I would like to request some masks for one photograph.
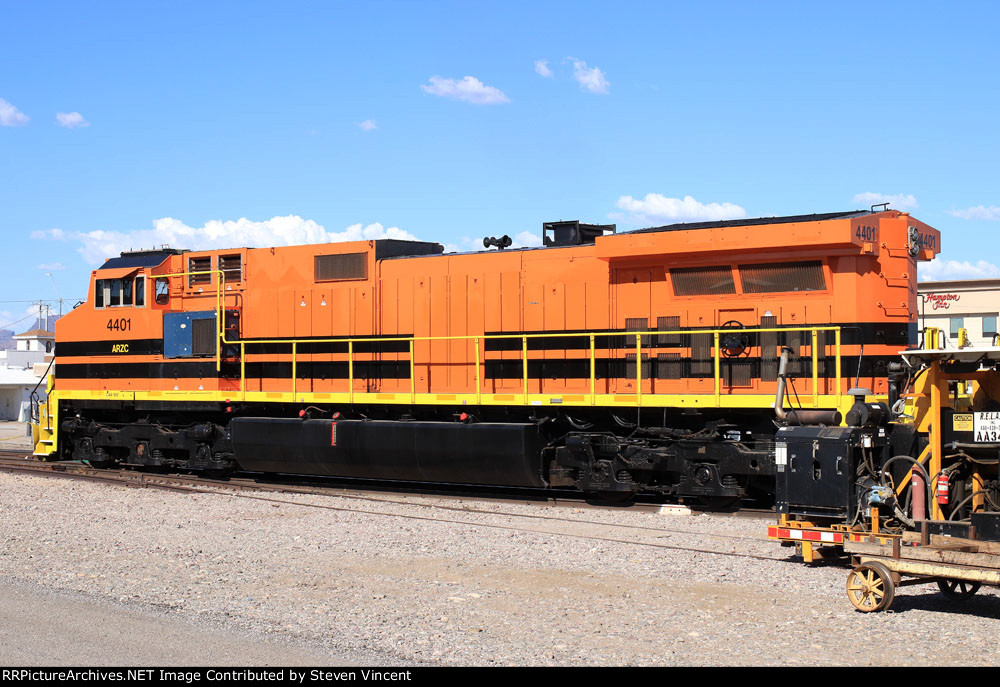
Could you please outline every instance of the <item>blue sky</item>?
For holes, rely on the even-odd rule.
[[[390,235],[436,240],[453,249],[472,249],[484,235],[510,234],[525,245],[537,240],[542,222],[559,218],[618,223],[620,230],[682,220],[837,211],[865,207],[881,197],[941,230],[944,253],[924,275],[934,278],[1000,276],[1000,253],[993,238],[1000,227],[998,41],[999,3],[857,3],[315,2],[25,3],[0,0],[0,230],[6,247],[0,279],[0,326],[24,315],[32,298],[82,299],[90,269],[116,251],[164,243],[186,248],[281,244]]]

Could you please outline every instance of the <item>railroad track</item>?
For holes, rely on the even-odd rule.
[[[210,487],[234,491],[256,491],[329,496],[413,505],[413,499],[447,502],[459,499],[468,499],[484,503],[501,503],[508,502],[543,505],[561,508],[655,513],[686,512],[690,510],[737,517],[773,518],[773,508],[742,507],[738,509],[718,510],[696,506],[691,507],[650,501],[625,504],[611,504],[591,501],[576,492],[555,492],[551,490],[439,485],[421,485],[417,487],[405,483],[365,480],[359,486],[358,481],[304,477],[269,475],[263,478],[250,476],[246,473],[225,479],[216,479],[172,473],[157,473],[126,469],[97,469],[76,461],[39,461],[21,451],[0,450],[0,469],[35,471],[44,474],[65,475],[116,483],[126,486],[176,489],[190,487]],[[371,495],[394,493],[398,498]],[[469,506],[460,506],[457,510],[468,510]]]
[[[220,494],[266,502],[280,506],[289,506],[409,520],[448,523],[469,527],[529,534],[557,536],[670,550],[678,550],[762,560],[779,560],[782,556],[765,556],[744,552],[677,545],[664,541],[672,536],[696,535],[712,541],[759,542],[767,538],[707,532],[704,528],[661,527],[575,518],[545,513],[512,513],[498,510],[498,506],[512,503],[570,508],[580,512],[615,510],[622,512],[652,512],[665,507],[639,503],[628,507],[595,505],[582,500],[562,498],[500,499],[474,495],[471,503],[461,503],[470,495],[411,494],[401,497],[392,497],[338,487],[320,487],[260,482],[249,478],[211,479],[186,475],[160,474],[128,470],[96,469],[77,462],[44,462],[31,459],[10,451],[0,451],[0,471],[92,481],[134,488],[150,488],[197,494]],[[289,496],[338,497],[339,504],[312,502],[279,497],[282,493]],[[490,515],[492,522],[471,522],[461,516]],[[423,509],[425,514],[387,510],[401,507]],[[774,517],[771,511],[750,511],[753,517]],[[442,517],[443,512],[454,517]]]

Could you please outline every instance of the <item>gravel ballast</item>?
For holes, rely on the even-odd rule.
[[[144,608],[288,641],[383,657],[390,663],[456,665],[995,665],[1000,662],[994,650],[1000,607],[996,591],[985,588],[961,607],[945,599],[933,585],[901,588],[891,611],[877,614],[855,613],[844,592],[847,569],[830,565],[807,567],[792,559],[792,551],[766,539],[766,520],[716,515],[674,515],[451,499],[447,501],[383,494],[373,500],[284,494],[240,497],[225,493],[192,494],[2,473],[0,582],[77,593],[132,609]],[[459,505],[490,512],[456,512]]]

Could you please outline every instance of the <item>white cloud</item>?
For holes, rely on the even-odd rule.
[[[176,219],[162,218],[153,221],[153,228],[126,232],[98,230],[87,232],[65,232],[59,229],[33,232],[31,238],[77,241],[82,244],[78,250],[86,262],[96,265],[127,250],[135,250],[167,244],[172,247],[193,250],[207,250],[237,247],[263,247],[326,243],[387,238],[409,240],[416,240],[415,236],[397,227],[386,228],[381,224],[375,223],[364,226],[360,223],[352,225],[340,232],[330,232],[316,222],[292,215],[257,222],[244,218],[234,221],[213,220],[200,227],[191,227]]]
[[[617,207],[628,212],[630,221],[641,223],[696,221],[711,221],[743,218],[747,215],[745,209],[729,202],[704,204],[687,195],[682,199],[666,197],[656,193],[649,193],[641,201],[630,196],[621,196],[616,203]]]
[[[575,80],[579,83],[582,90],[586,90],[592,93],[607,94],[610,84],[605,77],[603,72],[597,67],[588,67],[586,62],[572,58],[567,58],[573,60],[574,75]]]
[[[430,94],[479,105],[501,104],[510,102],[509,98],[501,91],[494,87],[485,85],[477,79],[471,76],[465,76],[462,80],[448,79],[438,76],[433,76],[429,78],[430,84],[421,85],[421,89]]]
[[[986,261],[980,260],[973,263],[969,261],[945,260],[939,257],[929,262],[918,264],[918,281],[939,281],[965,279],[987,279],[1000,277],[1000,267]]]
[[[974,220],[1000,221],[1000,207],[996,206],[991,206],[987,207],[980,205],[962,210],[956,210],[948,211],[948,214],[963,219]]]
[[[45,230],[40,230],[32,231],[29,238],[36,239],[64,240],[66,238],[66,234],[62,229],[56,228]]]
[[[513,247],[517,248],[522,247],[542,246],[542,240],[540,236],[529,231],[523,231],[513,236]]]
[[[458,243],[448,243],[444,244],[445,252],[474,252],[493,251],[497,248],[486,248],[483,244],[483,237],[476,238],[464,236],[460,238]],[[540,236],[529,231],[525,230],[516,234],[512,238],[512,244],[509,248],[522,248],[540,246],[542,245],[542,240]],[[498,239],[504,235],[503,233],[493,235]]]
[[[26,125],[30,118],[24,114],[13,105],[0,97],[0,126],[14,127]]]
[[[74,128],[91,126],[90,124],[79,112],[63,113],[56,113],[56,118],[59,126],[66,128]]]
[[[548,65],[548,60],[542,59],[534,61],[534,68],[536,73],[545,78],[554,78],[554,74]]]
[[[61,263],[57,262],[55,263],[44,263],[39,265],[38,269],[46,272],[61,271],[65,270],[66,266]]]
[[[377,129],[376,121],[372,119],[368,119],[358,124],[359,128],[367,132]]]
[[[890,209],[905,211],[919,207],[916,199],[913,195],[905,194],[887,194],[868,192],[856,194],[853,198],[853,202],[866,207],[888,203]]]

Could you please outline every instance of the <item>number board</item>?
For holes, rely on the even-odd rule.
[[[975,442],[1000,442],[1000,412],[976,412],[974,420]]]

